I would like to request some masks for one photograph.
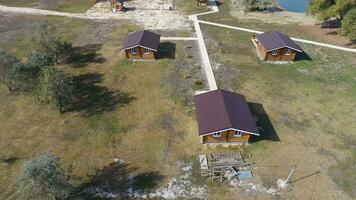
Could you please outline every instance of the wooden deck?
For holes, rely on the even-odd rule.
[[[226,178],[230,180],[237,177],[240,171],[250,171],[251,167],[254,163],[248,161],[245,159],[250,157],[242,154],[238,153],[216,153],[208,155],[199,155],[200,167],[202,176],[206,176],[210,177],[211,181],[218,179],[222,182]]]

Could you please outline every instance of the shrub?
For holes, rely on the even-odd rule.
[[[20,199],[29,200],[33,199],[40,200],[61,199],[65,199],[68,195],[71,188],[64,174],[60,168],[59,163],[59,159],[51,153],[47,153],[30,160],[24,162],[21,169],[16,181],[18,188],[18,192],[20,196]]]

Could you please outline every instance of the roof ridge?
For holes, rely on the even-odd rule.
[[[141,44],[145,30],[144,29],[140,35],[140,39],[138,45],[141,45],[142,43]]]
[[[276,31],[274,31],[276,34],[278,38],[285,46],[289,46],[281,36],[281,35],[285,35],[283,33]]]
[[[223,103],[225,112],[227,115],[230,127],[234,127],[233,126],[231,119],[230,114],[227,108],[226,101],[224,93],[225,91],[228,92],[230,92],[225,90],[220,90],[222,98],[223,98]]]

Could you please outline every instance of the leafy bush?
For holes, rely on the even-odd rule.
[[[46,153],[31,160],[24,162],[22,166],[21,170],[16,180],[17,185],[19,194],[21,199],[28,200],[34,199],[38,200],[65,199],[68,195],[71,189],[71,188],[64,174],[60,168],[59,162],[59,158],[50,153]]]
[[[264,10],[268,8],[272,5],[272,1],[270,0],[243,0],[242,3],[245,7],[245,9],[249,11],[258,10]]]
[[[14,64],[19,62],[15,55],[11,54],[8,53],[2,50],[0,50],[0,83],[6,85],[10,92],[11,91],[13,90],[13,85],[12,74],[11,72]]]
[[[346,36],[350,39],[352,40],[356,40],[356,7],[348,12],[347,13],[342,21],[341,29],[341,33]]]
[[[45,23],[40,26],[40,31],[38,45],[38,51],[48,55],[52,60],[56,64],[60,63],[64,63],[69,61],[72,53],[73,52],[73,48],[71,43],[64,41],[63,41],[55,34],[56,32],[56,28],[52,25],[48,23]]]
[[[39,82],[38,89],[38,96],[39,100],[43,102],[52,104],[55,108],[62,112],[68,107],[72,100],[74,86],[73,88],[73,77],[66,74],[61,71],[56,69],[52,67],[49,67],[42,70],[42,73]]]

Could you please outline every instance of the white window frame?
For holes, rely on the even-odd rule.
[[[238,130],[237,129],[234,133],[234,137],[241,137],[242,135],[242,131]]]
[[[278,50],[272,50],[272,55],[274,56],[278,54]]]
[[[213,137],[218,138],[222,137],[221,136],[221,132],[214,132],[213,135]]]
[[[290,55],[291,53],[291,49],[289,48],[287,48],[287,53],[286,51],[285,55]]]
[[[150,50],[148,48],[144,48],[144,54],[149,54]]]
[[[137,53],[136,48],[136,47],[132,48],[130,50],[132,54],[136,54]]]

